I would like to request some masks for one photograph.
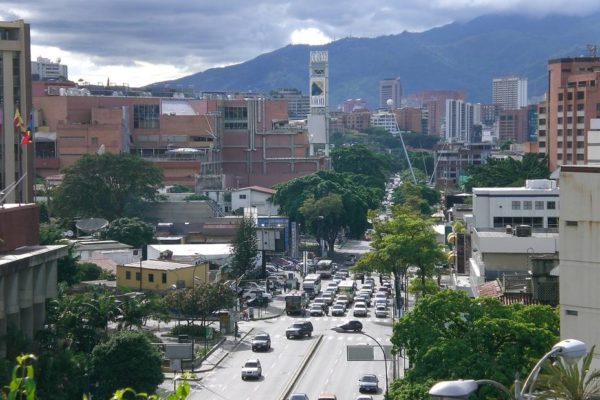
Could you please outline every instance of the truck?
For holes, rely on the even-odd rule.
[[[304,315],[306,308],[308,304],[308,295],[304,291],[300,290],[294,290],[286,294],[285,299],[285,310],[287,315],[294,315],[292,314]]]

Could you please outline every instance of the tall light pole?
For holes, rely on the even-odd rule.
[[[550,358],[556,356],[561,356],[568,362],[575,362],[587,353],[587,347],[585,343],[574,339],[567,339],[558,343],[547,353],[539,360],[531,371],[522,387],[518,379],[515,383],[515,392],[513,397],[510,391],[503,384],[490,380],[467,380],[445,381],[439,382],[430,389],[429,394],[432,399],[466,399],[482,385],[491,385],[508,395],[509,399],[521,400],[532,399],[533,390],[538,376],[544,362]]]
[[[362,331],[357,332],[368,337],[374,341],[379,347],[382,351],[384,359],[385,373],[385,384],[386,386],[384,398],[386,398],[387,399],[389,387],[388,380],[387,359],[386,353],[383,347],[375,338],[368,334]]]

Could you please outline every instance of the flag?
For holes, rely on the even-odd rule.
[[[21,143],[21,145],[25,145],[33,143],[32,142],[31,133],[32,132],[28,130],[22,132]]]
[[[28,124],[27,129],[31,132],[29,133],[33,132],[34,128],[34,124],[33,111],[31,111],[29,115]]]
[[[25,130],[25,126],[20,114],[18,107],[15,112],[14,120],[14,124],[15,128],[23,133]]]

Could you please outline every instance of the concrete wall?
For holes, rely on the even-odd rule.
[[[39,207],[35,204],[8,204],[0,207],[0,253],[11,251],[22,246],[35,245],[39,245]]]

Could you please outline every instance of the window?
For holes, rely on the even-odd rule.
[[[577,111],[583,111],[584,109],[584,105],[583,103],[579,103],[578,105],[577,103]]]
[[[148,281],[152,283],[153,281],[154,283],[154,274],[150,273],[148,276]]]
[[[563,101],[563,93],[558,93],[558,101]]]
[[[567,141],[567,148],[570,148],[568,149],[572,148],[572,142],[571,141]]]
[[[562,147],[563,146],[563,142],[562,141],[558,141],[560,142],[557,142],[557,147]]]
[[[584,154],[577,154],[576,160],[577,159],[579,161],[583,161],[584,159]]]
[[[548,217],[547,220],[548,224],[548,228],[558,228],[558,217]]]
[[[578,223],[577,221],[566,221],[566,226],[568,226],[577,227]]]
[[[92,137],[91,140],[91,144],[94,145],[98,145],[98,137]]]
[[[567,124],[572,124],[573,120],[573,118],[571,117],[567,117]]]
[[[557,112],[563,112],[563,105],[558,105],[557,108]]]
[[[577,99],[579,100],[583,100],[585,97],[585,92],[581,91],[578,91],[577,94]]]
[[[546,112],[546,108],[544,107],[539,107],[539,113],[541,114],[545,114]]]
[[[567,93],[567,100],[573,100],[573,94],[574,93],[571,92]]]
[[[141,281],[141,274],[140,272],[136,272],[135,277],[136,277],[135,280],[137,281]]]
[[[535,201],[535,209],[538,210],[544,210],[544,201]]]
[[[572,161],[572,154],[567,154],[567,161]]]
[[[577,136],[582,136],[583,134],[583,129],[577,129],[576,134],[577,132]]]
[[[521,208],[521,202],[519,201],[512,201],[512,210],[520,210]]]
[[[584,117],[582,116],[578,116],[577,119],[577,123],[584,123]]]
[[[134,128],[139,129],[146,129],[159,128],[159,118],[160,114],[159,109],[159,105],[158,104],[154,105],[134,105],[134,117],[133,115]]]
[[[557,159],[560,160],[564,159],[563,158],[563,154],[562,153],[558,153],[557,155]]]
[[[247,118],[248,120],[248,112],[247,107],[224,107],[223,111],[224,119],[224,125],[225,129],[235,130],[239,129],[240,130],[247,129],[248,127]]]
[[[554,201],[548,201],[546,204],[546,208],[549,210],[555,210],[556,208],[556,202]]]
[[[162,283],[165,284],[167,283],[167,275],[166,273],[162,273]]]
[[[564,123],[563,122],[563,118],[562,117],[558,117],[557,119],[557,123],[560,124]]]
[[[565,310],[566,311],[566,315],[574,316],[578,316],[578,311],[574,310],[567,310],[569,309]]]
[[[567,111],[573,111],[573,107],[572,104],[569,104],[567,107]]]
[[[131,271],[126,271],[125,275],[125,279],[127,280],[131,280]]]
[[[539,124],[542,125],[546,125],[546,119],[544,118],[540,119],[539,120]]]
[[[523,209],[526,210],[532,210],[532,201],[523,201]]]
[[[246,199],[247,197],[247,195],[245,194],[239,194],[239,199]]]

